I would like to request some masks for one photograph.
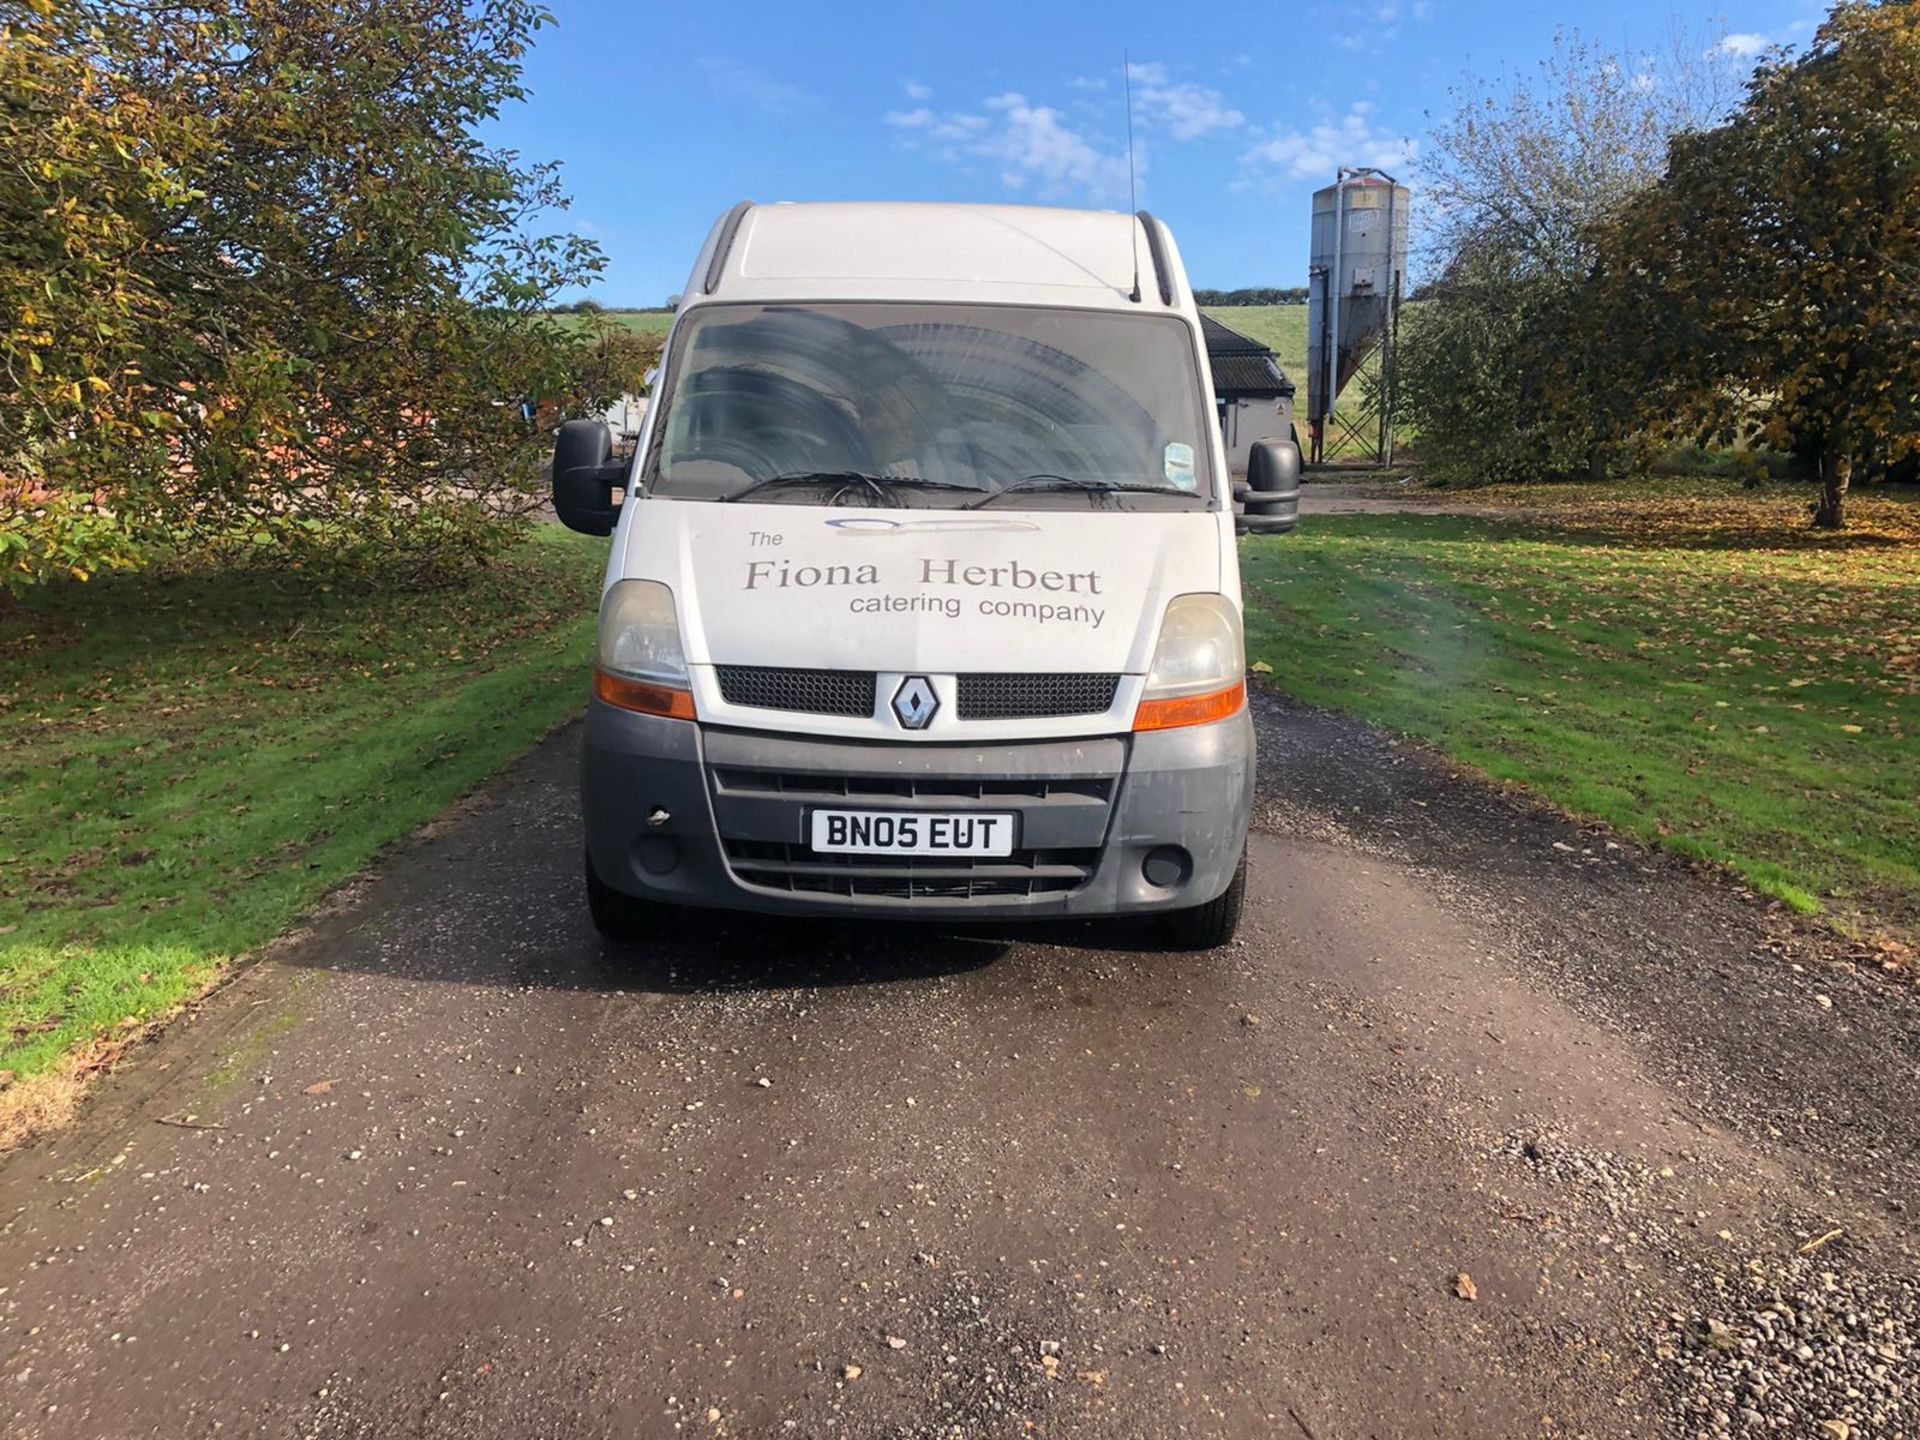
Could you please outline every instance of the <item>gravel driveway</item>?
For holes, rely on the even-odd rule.
[[[695,918],[633,953],[598,943],[580,897],[572,730],[423,835],[101,1085],[78,1124],[0,1166],[0,1430],[11,1436],[1258,1436],[1262,1437],[1920,1435],[1914,1198],[1920,1195],[1920,1001],[1749,897],[1463,778],[1359,725],[1261,698],[1263,787],[1250,922],[1237,948],[1206,956],[1161,953],[1127,926],[968,932]]]

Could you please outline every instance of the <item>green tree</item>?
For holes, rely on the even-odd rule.
[[[1402,412],[1418,429],[1420,456],[1429,473],[1456,483],[1515,482],[1570,478],[1589,473],[1604,453],[1595,416],[1605,396],[1582,385],[1594,355],[1585,342],[1579,283],[1531,270],[1499,248],[1463,250],[1402,324],[1396,392]]]
[[[654,332],[637,330],[611,322],[598,324],[582,333],[578,344],[569,352],[569,363],[562,384],[541,396],[557,419],[603,411],[624,395],[649,395],[652,376],[661,361],[665,336]]]
[[[1663,184],[1633,204],[1614,237],[1652,363],[1642,394],[1651,413],[1721,440],[1757,433],[1781,450],[1800,443],[1818,447],[1821,485],[1813,523],[1841,529],[1850,480],[1863,462],[1894,464],[1920,450],[1920,83],[1920,7],[1905,3],[1837,5],[1802,56],[1772,58],[1755,72],[1742,105],[1723,126],[1675,140]]]
[[[85,579],[102,567],[131,564],[138,556],[120,512],[127,476],[166,473],[166,418],[155,410],[143,370],[145,339],[165,326],[172,307],[145,259],[152,246],[184,221],[195,199],[186,178],[212,145],[208,117],[178,114],[120,86],[85,13],[52,0],[8,7],[0,28],[0,381],[0,588],[57,574]],[[72,465],[80,454],[97,457],[99,464]]]
[[[1228,307],[1306,304],[1308,296],[1307,286],[1282,288],[1258,287],[1225,291],[1214,289],[1197,289],[1194,293],[1196,304],[1205,307]]]
[[[1633,361],[1633,339],[1599,303],[1608,255],[1598,230],[1633,194],[1658,182],[1668,138],[1720,105],[1721,70],[1699,59],[1700,43],[1679,36],[1667,56],[1616,52],[1569,33],[1535,69],[1492,81],[1469,77],[1452,92],[1452,110],[1431,128],[1423,161],[1420,205],[1428,216],[1429,268],[1438,275],[1403,322],[1397,398],[1429,469],[1451,480],[1601,477],[1633,442],[1634,396],[1617,378]]]
[[[564,203],[555,170],[485,144],[480,132],[504,105],[521,99],[520,63],[548,13],[524,0],[35,0],[12,8],[0,39],[5,125],[0,130],[0,337],[13,373],[0,401],[0,483],[6,487],[9,577],[16,586],[51,574],[82,520],[111,537],[92,546],[108,564],[150,552],[229,557],[265,553],[304,564],[369,563],[415,570],[484,557],[537,503],[543,437],[525,421],[525,398],[576,393],[595,341],[546,314],[556,293],[592,278],[602,259],[589,241],[534,230],[538,215]]]

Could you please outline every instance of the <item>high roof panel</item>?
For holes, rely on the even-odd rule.
[[[1133,283],[1134,243],[1140,229],[1132,217],[1116,213],[1031,207],[881,203],[758,205],[746,216],[734,243],[726,272],[750,283],[802,284],[806,282],[899,281],[1130,291]],[[1150,265],[1142,238],[1141,264]]]

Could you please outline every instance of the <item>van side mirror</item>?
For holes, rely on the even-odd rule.
[[[552,498],[557,517],[570,529],[590,535],[610,535],[618,520],[627,477],[628,464],[614,460],[611,430],[602,420],[573,419],[562,423],[557,434],[552,472]]]
[[[1266,439],[1254,442],[1250,449],[1246,487],[1236,487],[1235,500],[1244,500],[1243,511],[1235,516],[1235,534],[1282,534],[1298,526],[1301,489],[1301,455],[1297,444],[1290,440]]]

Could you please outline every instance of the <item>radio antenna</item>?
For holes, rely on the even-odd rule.
[[[1139,256],[1139,226],[1136,187],[1131,94],[1130,54],[1123,49],[1123,83],[1125,94],[1128,168],[1129,172],[1129,211],[1128,222],[1132,244],[1133,282],[1130,298],[1135,304],[1142,301]]]

